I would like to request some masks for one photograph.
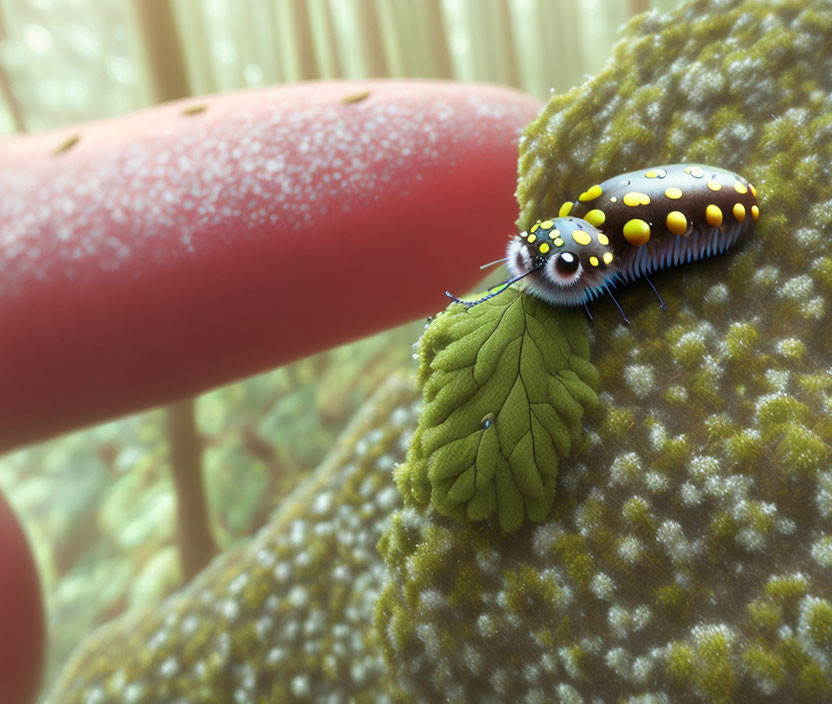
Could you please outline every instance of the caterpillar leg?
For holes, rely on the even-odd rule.
[[[666,312],[667,307],[656,288],[650,279],[645,275],[644,277],[650,287],[658,299],[660,304],[661,310]]]
[[[630,322],[620,305],[613,295],[612,291],[608,290],[608,294],[618,309],[624,321],[625,325],[629,327]]]
[[[593,317],[588,307],[587,303],[584,303],[583,306],[586,314],[590,322],[594,321],[593,320]]]

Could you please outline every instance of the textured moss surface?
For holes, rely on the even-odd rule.
[[[559,460],[568,458],[573,441],[579,436],[584,409],[597,406],[598,371],[588,362],[589,343],[582,314],[551,307],[537,299],[510,289],[497,297],[469,309],[454,303],[431,323],[420,341],[419,383],[426,403],[404,465],[397,470],[397,483],[406,499],[422,507],[429,501],[441,514],[461,520],[484,521],[496,514],[500,527],[507,532],[518,530],[526,518],[540,522],[548,516],[554,499]]]
[[[90,635],[67,663],[48,696],[48,703],[113,704],[189,702],[248,704],[263,702],[385,702],[395,689],[387,676],[374,630],[369,626],[384,570],[376,545],[401,499],[392,481],[392,466],[403,459],[416,419],[417,392],[411,380],[390,379],[365,406],[313,476],[284,502],[284,506],[254,538],[238,543],[213,561],[190,585],[147,613],[119,618]]]
[[[622,702],[832,702],[832,393],[828,237],[832,210],[832,3],[715,1],[694,3],[668,16],[648,15],[631,23],[606,69],[586,85],[551,101],[523,140],[519,192],[522,228],[557,211],[560,203],[602,179],[639,167],[690,160],[734,168],[758,186],[762,215],[756,229],[738,252],[654,276],[669,310],[662,314],[646,284],[631,285],[619,297],[633,324],[626,329],[610,301],[595,305],[591,359],[602,373],[601,416],[585,452],[560,470],[552,520],[502,538],[409,507],[400,511],[382,542],[391,575],[375,609],[388,664],[401,688],[416,700]]]
[[[584,86],[551,101],[524,141],[521,158],[521,227],[553,213],[559,202],[607,176],[650,164],[694,160],[738,170],[757,186],[763,213],[755,231],[738,252],[661,273],[653,278],[670,310],[662,314],[645,284],[632,285],[620,297],[633,325],[625,329],[611,303],[595,305],[591,357],[601,373],[600,415],[579,455],[560,466],[550,518],[507,535],[440,515],[423,498],[402,509],[390,477],[415,422],[412,385],[383,390],[376,410],[357,424],[348,441],[253,542],[232,550],[207,569],[196,584],[139,622],[118,622],[82,645],[49,701],[330,701],[364,700],[549,702],[828,702],[832,696],[832,342],[829,315],[832,269],[827,243],[832,207],[832,3],[713,0],[693,3],[666,17],[651,15],[631,23],[606,70]],[[374,547],[379,536],[386,572]]]

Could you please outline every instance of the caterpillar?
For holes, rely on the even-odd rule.
[[[512,278],[492,288],[486,296],[474,301],[463,301],[446,292],[449,297],[470,307],[496,296],[518,280],[525,279],[528,292],[555,305],[570,306],[583,305],[589,314],[587,304],[603,294],[610,295],[627,323],[629,322],[611,292],[618,284],[644,277],[658,297],[657,291],[648,277],[651,272],[721,253],[742,239],[760,216],[756,188],[739,174],[720,168],[699,164],[673,164],[625,173],[592,186],[580,194],[576,200],[564,202],[556,217],[539,222],[510,240],[504,260]]]

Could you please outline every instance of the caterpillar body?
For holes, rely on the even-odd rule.
[[[485,297],[465,304],[470,306],[492,297],[520,279],[525,279],[530,293],[556,305],[584,305],[615,287],[664,268],[709,257],[724,251],[742,239],[760,215],[755,187],[738,174],[720,168],[698,164],[672,164],[625,173],[592,186],[580,194],[576,200],[564,202],[556,217],[539,222],[510,240],[505,261],[512,278],[495,288]]]

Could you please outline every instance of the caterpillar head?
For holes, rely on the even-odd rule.
[[[609,238],[595,227],[586,221],[576,217],[561,217],[537,223],[531,228],[512,239],[508,246],[506,265],[514,280],[526,277],[529,292],[546,301],[558,305],[579,305],[594,297],[596,291],[604,286],[616,273],[615,259]]]

